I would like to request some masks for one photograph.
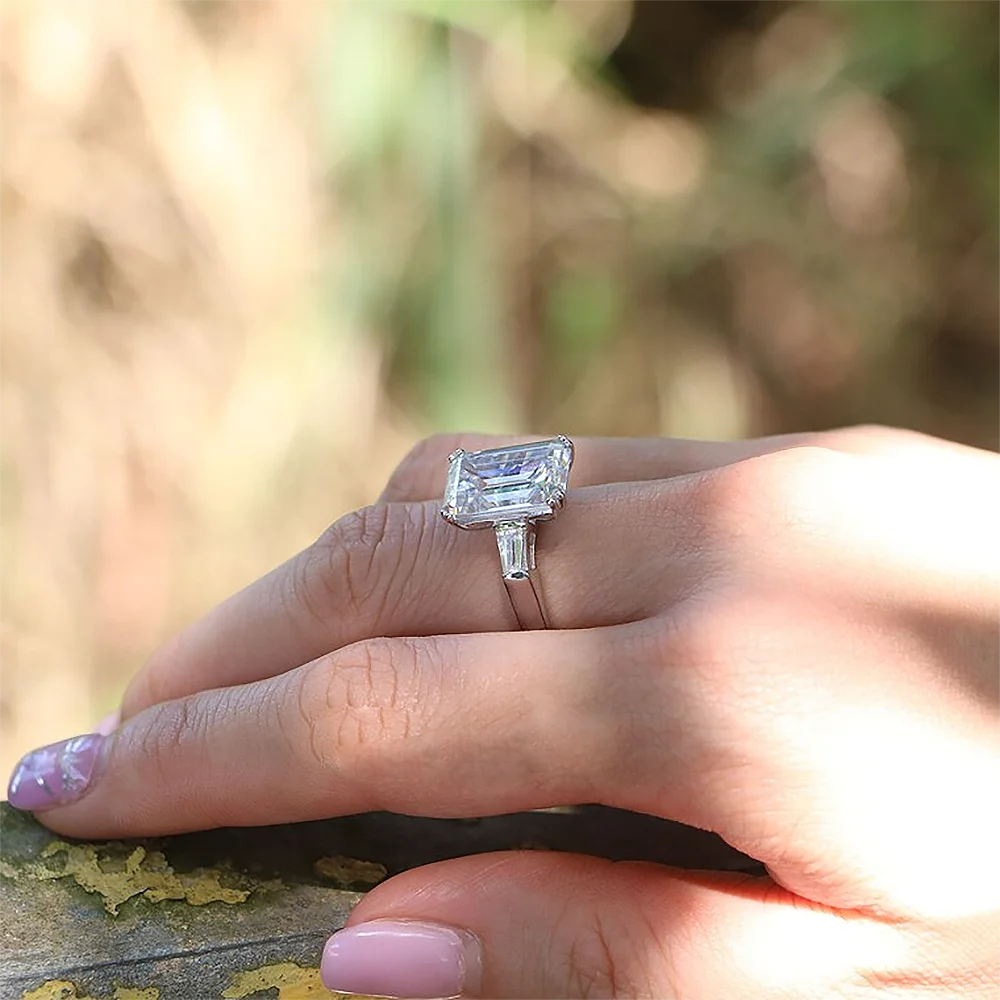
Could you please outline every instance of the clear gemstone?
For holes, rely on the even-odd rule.
[[[571,443],[564,437],[522,445],[471,452],[458,452],[451,460],[442,513],[461,527],[540,519],[552,516],[566,490],[573,453]]]

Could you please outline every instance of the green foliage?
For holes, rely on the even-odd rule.
[[[859,398],[860,386],[883,377],[873,367],[926,312],[927,299],[902,280],[895,261],[914,253],[935,267],[939,243],[949,237],[947,182],[969,186],[987,229],[995,233],[997,206],[996,19],[991,5],[902,0],[805,4],[760,23],[753,34],[721,33],[704,50],[725,64],[732,38],[739,38],[749,72],[742,89],[685,123],[703,149],[696,176],[688,186],[636,189],[629,163],[637,155],[661,156],[670,171],[670,126],[649,154],[632,152],[628,139],[649,117],[606,83],[621,76],[604,65],[619,35],[594,29],[602,17],[579,18],[581,4],[456,0],[404,0],[341,5],[322,58],[334,177],[347,199],[349,253],[331,298],[339,312],[347,302],[358,323],[384,337],[390,390],[434,427],[508,428],[559,419],[564,400],[659,334],[646,318],[690,301],[689,281],[716,266],[725,274],[749,248],[789,264],[785,294],[814,300],[827,326],[845,325],[859,368],[842,377],[843,393],[820,413],[796,412],[796,374],[782,361],[745,357],[745,344],[729,355],[786,410],[781,423],[879,419],[921,423],[913,414]],[[836,198],[865,198],[866,178],[817,176],[817,142],[842,108],[858,110],[831,142],[856,143],[861,157],[903,155],[893,180],[869,184],[871,205],[845,218]],[[738,320],[717,310],[726,282],[713,292],[698,278],[711,301],[694,306],[727,339]],[[620,4],[582,5],[609,17]],[[790,308],[778,295],[770,305],[777,318]],[[745,432],[755,431],[754,416],[746,413]],[[893,184],[905,190],[897,211]]]

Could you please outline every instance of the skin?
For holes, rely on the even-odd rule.
[[[60,834],[99,838],[300,820],[377,809],[438,816],[474,816],[578,802],[601,802],[708,828],[767,865],[770,878],[758,879],[531,851],[463,858],[407,872],[378,885],[356,908],[350,924],[385,918],[433,922],[466,931],[481,945],[481,968],[465,993],[487,997],[988,997],[1000,990],[996,943],[1000,924],[998,688],[1000,589],[1000,457],[902,431],[861,428],[737,443],[580,439],[567,507],[538,533],[539,561],[554,631],[517,633],[498,575],[492,535],[457,531],[436,513],[449,451],[502,444],[503,439],[465,436],[429,439],[403,461],[378,504],[335,523],[313,546],[225,602],[156,653],[132,682],[91,792],[39,817]]]

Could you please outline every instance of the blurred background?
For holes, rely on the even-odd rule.
[[[877,420],[992,448],[998,447],[998,8],[995,3],[959,0],[833,2],[649,0],[342,0],[4,0],[0,8],[2,456],[2,672],[0,765],[6,773],[23,750],[87,729],[116,703],[127,677],[168,633],[311,541],[336,516],[374,499],[392,467],[418,437],[444,429],[732,438]]]

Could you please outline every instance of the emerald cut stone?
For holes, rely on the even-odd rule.
[[[564,498],[573,457],[573,446],[567,438],[560,437],[532,443],[472,452],[458,451],[451,457],[442,513],[446,519],[463,528],[540,520],[553,516]]]

